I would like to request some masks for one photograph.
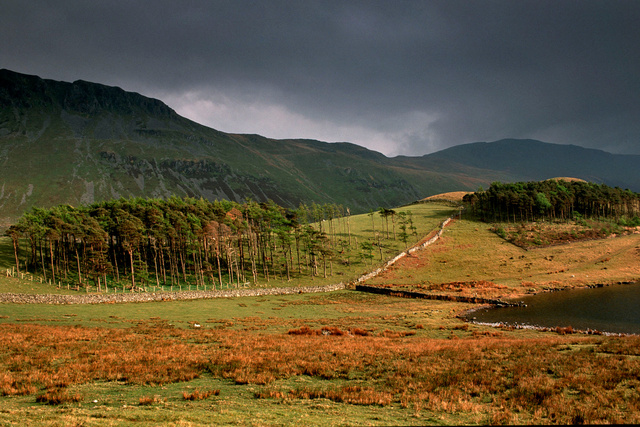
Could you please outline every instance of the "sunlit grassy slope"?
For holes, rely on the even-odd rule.
[[[369,284],[440,293],[444,291],[458,294],[494,297],[513,297],[526,293],[554,289],[640,280],[640,234],[635,234],[525,250],[506,241],[491,231],[493,225],[460,219],[448,226],[439,241],[423,250],[401,260],[386,273],[368,282]]]

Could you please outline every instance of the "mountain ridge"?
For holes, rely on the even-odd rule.
[[[492,142],[479,142],[454,146],[428,156],[437,159],[456,159],[467,165],[482,168],[489,167],[511,173],[516,172],[527,180],[540,180],[548,178],[558,171],[565,171],[562,175],[571,176],[612,186],[633,187],[637,192],[640,187],[640,175],[634,166],[640,163],[640,155],[625,155],[609,153],[603,150],[582,147],[577,145],[552,144],[530,139],[505,139]],[[535,158],[544,158],[544,163],[534,162]]]
[[[395,207],[446,191],[471,190],[494,181],[524,180],[533,175],[590,177],[597,182],[631,184],[636,192],[640,187],[637,173],[622,170],[619,164],[637,162],[636,156],[586,153],[570,147],[564,155],[606,159],[617,163],[606,170],[567,172],[567,165],[555,164],[546,153],[557,151],[557,145],[535,141],[539,161],[531,162],[531,155],[521,160],[514,152],[517,142],[471,143],[418,157],[398,156],[392,158],[353,143],[330,143],[309,139],[272,139],[253,134],[231,134],[212,129],[181,116],[162,101],[115,87],[78,80],[72,83],[54,81],[2,69],[0,76],[0,223],[14,219],[33,206],[49,206],[62,203],[75,205],[119,197],[168,197],[172,195],[241,201],[250,198],[260,202],[270,200],[287,207],[296,207],[301,203],[337,203],[351,208],[352,212],[364,212],[381,207]]]

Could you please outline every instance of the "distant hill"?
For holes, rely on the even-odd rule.
[[[465,191],[453,191],[455,192],[440,193],[442,194],[432,195],[421,200],[421,202],[439,201],[456,202],[462,202],[464,196],[473,192]]]
[[[573,145],[550,144],[534,140],[525,140],[505,139],[494,142],[480,142],[455,146],[423,157],[416,161],[432,162],[434,160],[457,162],[464,165],[501,172],[511,177],[511,181],[537,181],[559,176],[570,176],[592,182],[603,183],[613,187],[629,188],[634,191],[640,191],[640,155],[617,155],[594,149],[588,149]]]
[[[394,207],[443,192],[476,189],[495,181],[534,180],[560,176],[570,176],[640,190],[640,178],[637,172],[638,156],[618,156],[595,150],[530,141],[505,140],[492,143],[467,144],[422,157],[401,156],[392,158],[350,143],[329,143],[311,140],[276,140],[256,135],[227,134],[201,125],[180,116],[163,102],[117,88],[83,81],[60,82],[0,69],[0,225],[14,219],[33,206],[50,206],[62,203],[76,205],[113,198],[138,196],[163,198],[173,195],[242,201],[249,198],[259,201],[272,200],[286,207],[296,207],[301,203],[337,203],[351,208],[352,212],[363,212],[380,207]]]

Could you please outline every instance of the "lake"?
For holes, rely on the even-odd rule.
[[[502,323],[510,325],[545,327],[570,326],[578,330],[595,330],[603,332],[635,334],[640,334],[640,284],[636,283],[593,288],[569,290],[545,293],[519,298],[528,306],[524,307],[514,307],[482,309],[470,313],[467,318],[472,321],[484,323]]]

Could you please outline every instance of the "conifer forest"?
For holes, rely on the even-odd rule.
[[[463,201],[469,208],[469,212],[486,221],[503,222],[525,222],[543,220],[563,220],[579,218],[596,218],[611,219],[624,225],[640,225],[640,194],[631,191],[605,185],[581,181],[548,180],[537,182],[527,182],[507,183],[493,182],[487,191],[480,190],[464,196]]]
[[[333,262],[352,263],[354,257],[340,256],[348,249],[357,254],[356,262],[370,263],[375,249],[386,234],[378,233],[378,240],[358,242],[356,237],[351,235],[349,209],[333,204],[302,205],[294,210],[283,208],[272,202],[264,203],[251,202],[239,203],[224,200],[211,202],[203,199],[173,197],[166,200],[137,198],[112,200],[77,208],[67,205],[60,205],[50,208],[34,208],[5,231],[12,240],[17,271],[34,273],[55,284],[71,283],[79,288],[90,284],[100,290],[110,285],[135,290],[153,286],[175,290],[192,285],[212,289],[233,286],[258,286],[271,280],[290,281],[294,278],[331,275]],[[394,210],[381,208],[379,212],[369,212],[372,218],[375,213],[387,227],[386,237],[390,239],[389,222],[393,223],[393,237],[406,242],[410,232],[415,232],[410,212],[397,215]],[[396,234],[396,216],[399,228]]]

